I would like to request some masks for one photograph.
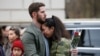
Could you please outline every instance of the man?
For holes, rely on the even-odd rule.
[[[22,37],[22,41],[24,45],[25,53],[25,55],[23,56],[48,56],[49,54],[49,49],[48,44],[45,38],[40,29],[41,28],[41,24],[44,23],[46,16],[45,9],[46,11],[45,6],[43,3],[37,2],[35,3],[33,3],[29,6],[28,11],[29,9],[29,13],[31,17],[33,22],[31,24],[26,30],[23,35]]]

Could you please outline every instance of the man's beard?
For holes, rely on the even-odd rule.
[[[40,18],[38,14],[37,17],[37,19],[38,23],[42,24],[46,21],[43,21],[41,17]]]

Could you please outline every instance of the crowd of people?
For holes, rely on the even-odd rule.
[[[45,4],[44,4],[40,2],[35,2],[31,4],[30,4],[29,8],[28,8],[30,16],[31,16],[32,20],[31,24],[26,28],[25,27],[24,31],[21,31],[18,27],[10,26],[4,26],[0,27],[0,56],[70,56],[72,52],[75,55],[73,56],[77,56],[77,52],[78,53],[76,49],[73,49],[71,52],[71,45],[70,47],[71,42],[70,44],[71,37],[69,33],[65,28],[63,24],[57,16],[53,16],[49,18],[46,18],[46,13]]]
[[[5,26],[1,26],[0,29],[0,56],[20,56],[24,53],[24,49],[21,39],[21,34],[22,34],[20,29],[18,27],[3,25]],[[20,54],[18,53],[21,52]]]

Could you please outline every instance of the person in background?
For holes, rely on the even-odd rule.
[[[45,4],[40,2],[35,2],[31,4],[30,3],[29,9],[28,7],[29,13],[32,19],[32,23],[28,26],[24,33],[22,37],[22,41],[24,45],[25,53],[24,51],[24,56],[49,56],[49,52],[48,54],[49,50],[48,51],[49,47],[46,45],[48,45],[47,41],[44,36],[43,33],[42,34],[40,27],[41,29],[41,26],[44,22],[46,18],[46,13],[45,12],[46,8],[45,10]]]
[[[0,26],[0,56],[5,56],[3,49],[3,43],[4,45],[3,41],[3,38],[2,33],[3,35],[2,30],[2,28]]]
[[[7,49],[6,52],[5,50],[6,56],[11,56],[11,50],[12,44],[15,40],[19,40],[20,38],[20,33],[19,29],[15,27],[11,27],[9,30],[8,34],[8,38],[9,42],[7,46],[6,45]]]
[[[20,30],[20,37],[22,40],[22,37],[26,29],[25,27],[21,27]]]
[[[10,56],[23,56],[24,52],[24,48],[23,44],[21,40],[15,40],[12,44],[12,49],[11,47],[12,55]]]
[[[7,46],[9,42],[8,38],[8,34],[9,30],[11,27],[11,26],[4,25],[1,27],[2,31],[3,41],[4,42],[3,49],[5,52],[7,50]]]
[[[8,32],[10,28],[10,26],[4,25],[0,28],[2,29],[3,37],[7,38],[8,36]]]
[[[8,41],[8,35],[9,29],[12,27],[10,26],[5,25],[1,27],[2,31],[2,34],[4,39],[4,43],[5,45]]]
[[[50,56],[70,56],[71,52],[70,54],[70,47],[71,49],[70,42],[70,34],[69,33],[65,28],[63,24],[58,17],[54,16],[50,17],[52,18],[48,18],[44,21],[46,22],[42,25],[42,31],[45,36],[45,37],[49,38],[47,39],[51,41],[50,50]],[[72,54],[74,52],[76,52],[75,55],[76,53],[77,55],[77,50],[73,50]]]

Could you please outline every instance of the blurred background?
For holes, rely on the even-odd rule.
[[[10,23],[16,22],[15,23],[19,22],[18,23],[26,22],[30,22],[31,20],[31,19],[28,13],[28,9],[27,11],[29,4],[31,4],[33,2],[42,2],[46,4],[47,13],[47,17],[50,17],[51,15],[55,15],[59,17],[60,17],[61,20],[68,19],[73,19],[71,18],[78,19],[76,18],[81,19],[85,18],[90,19],[95,19],[93,18],[99,19],[100,15],[100,6],[99,8],[100,2],[99,4],[100,0],[0,0],[0,23],[5,23],[3,22],[7,23],[11,22]]]
[[[65,2],[65,7],[66,15],[67,17],[67,13],[69,17],[72,18],[99,18],[100,16],[100,6],[99,8],[100,2],[99,4],[100,0],[65,0],[66,4]]]
[[[46,10],[47,8],[46,14],[47,12],[47,17],[50,17],[51,15],[55,15],[61,18],[62,20],[65,19],[66,15],[65,17],[65,0],[0,0],[0,24],[2,22],[3,24],[3,22],[7,23],[11,22],[10,23],[16,22],[14,24],[16,23],[29,22],[31,21],[31,17],[29,15],[28,10],[28,6],[33,2],[42,2],[46,4]]]

